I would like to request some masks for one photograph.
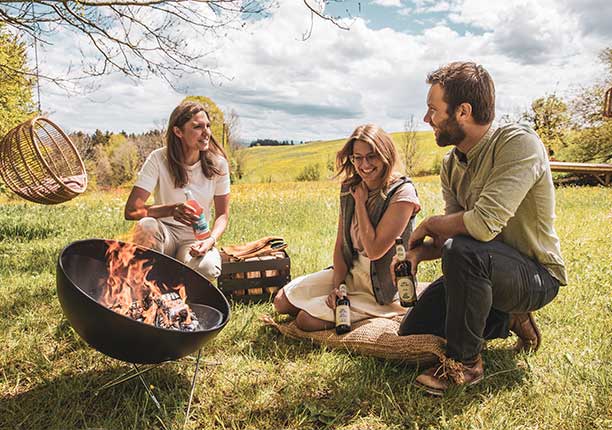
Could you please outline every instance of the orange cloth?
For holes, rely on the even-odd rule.
[[[275,252],[285,249],[287,245],[282,237],[276,236],[268,236],[254,241],[239,245],[231,245],[222,247],[221,251],[228,255],[228,256],[238,260],[243,260],[249,258],[267,255],[269,255]]]

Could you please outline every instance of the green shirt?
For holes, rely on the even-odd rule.
[[[559,239],[554,229],[555,207],[555,193],[546,150],[536,133],[526,125],[510,124],[495,129],[491,127],[478,143],[464,155],[455,148],[447,153],[442,164],[441,175],[442,191],[445,202],[445,213],[449,214],[464,211],[463,219],[467,230],[474,239],[481,241],[500,240],[543,265],[563,285],[567,284],[566,270],[561,256]]]

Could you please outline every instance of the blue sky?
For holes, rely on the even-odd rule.
[[[497,90],[497,115],[519,115],[535,98],[554,93],[567,98],[581,86],[591,85],[604,72],[597,56],[602,49],[612,46],[612,2],[608,0],[511,0],[493,2],[482,0],[389,0],[329,2],[325,13],[341,17],[340,23],[351,28],[346,32],[326,21],[315,19],[310,38],[301,40],[310,27],[310,14],[302,1],[280,0],[267,16],[248,22],[244,29],[227,32],[217,39],[195,39],[190,43],[210,45],[212,52],[204,61],[225,76],[211,80],[205,75],[190,74],[177,81],[178,92],[159,79],[133,81],[116,73],[96,81],[96,90],[83,95],[65,93],[45,84],[42,89],[42,105],[52,119],[67,130],[101,130],[140,132],[163,126],[171,110],[186,95],[204,95],[210,97],[225,111],[234,110],[240,117],[240,134],[243,139],[270,138],[303,141],[346,137],[359,124],[374,122],[391,132],[403,130],[403,123],[413,115],[418,120],[420,129],[429,127],[420,121],[424,112],[427,88],[425,77],[428,72],[449,61],[468,60],[483,64],[494,78]],[[81,64],[80,52],[92,52],[84,39],[67,34],[40,52],[44,71],[61,75]],[[315,6],[322,0],[307,0]]]
[[[403,1],[350,1],[330,2],[326,9],[330,16],[339,17],[357,17],[365,19],[372,30],[379,30],[389,28],[395,31],[410,34],[418,34],[431,27],[441,23],[445,23],[456,32],[463,34],[467,32],[482,33],[482,29],[462,23],[449,22],[448,15],[450,5],[446,2],[442,1],[435,2],[427,7],[423,2]]]

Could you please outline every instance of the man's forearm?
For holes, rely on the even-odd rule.
[[[463,220],[463,211],[447,215],[433,216],[425,220],[427,232],[433,237],[447,239],[447,238],[459,235],[469,235]],[[435,244],[441,246],[442,244],[437,243]]]

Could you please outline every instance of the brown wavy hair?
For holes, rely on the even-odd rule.
[[[342,184],[353,187],[362,181],[354,166],[350,161],[350,157],[353,153],[353,149],[355,141],[362,141],[370,145],[374,153],[376,153],[383,162],[383,178],[382,187],[384,191],[397,177],[402,176],[397,171],[401,166],[400,159],[396,148],[389,134],[375,124],[365,124],[356,128],[336,156],[336,166],[337,172],[336,177],[342,176]]]
[[[428,74],[427,83],[431,85],[438,84],[444,89],[443,100],[448,104],[447,115],[453,115],[459,105],[463,103],[469,103],[472,108],[472,115],[476,124],[483,125],[491,123],[495,116],[495,89],[493,80],[484,67],[472,62],[452,62]]]
[[[187,171],[185,167],[185,156],[181,141],[174,133],[173,128],[176,127],[183,129],[184,125],[196,115],[200,112],[204,112],[210,122],[210,116],[203,105],[197,102],[189,101],[185,101],[176,107],[170,115],[165,138],[166,142],[169,167],[174,183],[177,188],[181,188],[187,185],[188,179]],[[206,178],[210,179],[215,175],[220,175],[225,174],[214,161],[215,156],[221,157],[227,160],[226,153],[211,134],[209,142],[209,147],[207,151],[200,151],[201,168]]]

